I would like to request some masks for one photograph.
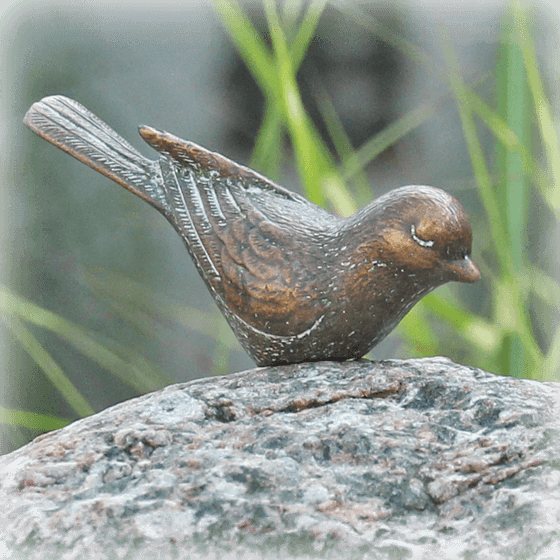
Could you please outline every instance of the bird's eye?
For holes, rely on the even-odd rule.
[[[428,240],[422,239],[416,235],[416,228],[414,224],[412,224],[411,227],[411,236],[414,241],[418,244],[423,247],[433,247],[434,245],[434,241],[432,240]]]

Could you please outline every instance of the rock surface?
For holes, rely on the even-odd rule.
[[[0,459],[0,539],[5,557],[46,558],[281,558],[555,558],[560,536],[559,385],[501,377],[455,364],[443,357],[406,361],[319,363],[257,369],[233,375],[178,384],[123,403],[44,436]]]

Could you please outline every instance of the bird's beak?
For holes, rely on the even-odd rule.
[[[454,280],[460,282],[473,283],[479,280],[481,276],[478,266],[477,266],[468,255],[462,259],[453,261],[446,263],[449,271],[452,275]]]

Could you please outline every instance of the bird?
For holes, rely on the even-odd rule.
[[[454,197],[437,187],[414,185],[392,189],[349,217],[340,217],[222,155],[150,126],[139,126],[139,135],[160,154],[158,160],[147,159],[108,125],[75,100],[57,94],[32,104],[23,122],[38,135],[129,190],[157,209],[181,236],[205,284],[244,349],[260,367],[307,362],[360,359],[393,330],[403,317],[425,294],[450,281],[473,283],[480,279],[480,270],[471,258],[472,228],[463,207]]]

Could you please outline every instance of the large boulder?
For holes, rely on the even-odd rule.
[[[188,558],[318,557],[339,558],[473,558],[480,559],[556,557],[560,540],[560,456],[559,449],[560,387],[556,384],[501,377],[439,358],[374,362],[318,363],[256,369],[232,375],[178,384],[120,404],[41,437],[0,459],[0,520],[4,553],[31,559]]]

